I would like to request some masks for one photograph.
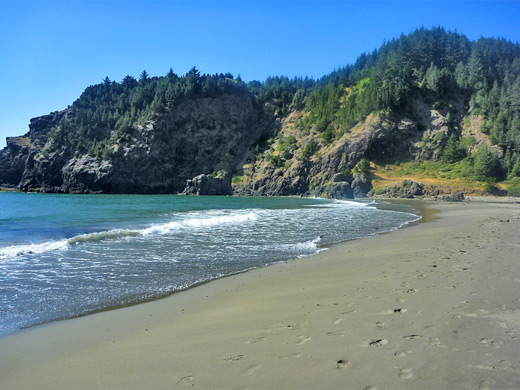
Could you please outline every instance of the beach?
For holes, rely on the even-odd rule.
[[[428,210],[426,221],[386,234],[337,244],[316,255],[269,266],[213,281],[156,301],[35,327],[0,339],[0,389],[182,388],[255,389],[271,388],[386,389],[520,389],[520,264],[520,207],[516,203],[471,201],[462,203],[428,202],[417,203]]]

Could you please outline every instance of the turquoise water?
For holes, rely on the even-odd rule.
[[[366,236],[393,230],[419,218],[411,213],[381,210],[368,203],[302,198],[217,197],[127,195],[72,195],[0,193],[0,335],[5,335],[22,328],[63,318],[68,318],[107,308],[134,303],[163,296],[201,282],[277,262],[318,253],[322,245]]]

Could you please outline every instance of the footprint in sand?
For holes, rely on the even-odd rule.
[[[309,341],[312,338],[309,336],[305,336],[302,335],[298,336],[298,342],[297,340],[296,345],[301,345]]]
[[[485,344],[492,347],[496,348],[500,348],[500,346],[502,343],[503,342],[498,342],[492,339],[486,338],[482,338],[480,341],[480,343]]]
[[[516,370],[512,367],[511,363],[505,360],[501,360],[498,364],[494,364],[484,365],[486,364],[480,365],[468,365],[468,367],[474,368],[482,370],[497,370],[514,372]]]
[[[342,318],[338,318],[334,320],[333,323],[336,324],[340,324],[343,320]]]
[[[183,385],[193,380],[195,378],[192,376],[184,376],[186,377],[182,377],[176,384],[177,385]]]
[[[344,315],[347,314],[352,314],[357,312],[357,310],[354,309],[354,310],[347,311],[345,312],[340,313]]]
[[[409,368],[400,368],[399,371],[399,377],[402,379],[409,379],[413,377],[412,370]]]
[[[243,374],[246,375],[251,375],[259,369],[261,368],[261,365],[251,365],[245,370]]]
[[[327,336],[344,336],[345,334],[345,330],[340,330],[342,331],[337,331],[329,332],[328,331]]]
[[[386,327],[386,325],[384,321],[378,321],[380,322],[376,322],[376,328],[379,329],[385,329]]]
[[[430,338],[429,343],[432,346],[440,346],[441,344],[439,339],[437,338]]]
[[[301,357],[302,355],[302,353],[300,352],[296,352],[298,353],[295,353],[279,356],[280,359],[297,358]]]
[[[336,368],[339,370],[344,370],[348,368],[351,365],[350,361],[342,359],[343,360],[338,360],[336,363]]]
[[[479,389],[482,390],[490,390],[496,383],[495,381],[491,380],[487,379],[489,380],[485,380],[480,384]]]
[[[226,358],[224,358],[225,361],[234,362],[234,361],[238,361],[244,358],[246,356],[239,354],[241,355],[230,356]]]
[[[380,347],[385,345],[388,344],[388,340],[383,338],[384,339],[378,339],[370,341],[368,345],[374,347]]]
[[[394,353],[394,357],[395,356],[399,358],[407,356],[411,351],[397,351]]]
[[[302,327],[298,324],[291,324],[287,325],[287,328],[290,330],[294,330],[299,329]]]
[[[422,336],[413,334],[414,335],[409,335],[403,336],[403,338],[413,340],[417,339],[422,338]]]
[[[256,343],[263,341],[267,338],[265,337],[257,337],[259,338],[254,338],[246,342],[245,343],[245,344],[249,344]]]

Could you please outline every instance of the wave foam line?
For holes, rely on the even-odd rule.
[[[319,252],[318,244],[321,240],[321,236],[319,236],[311,240],[307,241],[293,244],[285,244],[284,246],[288,248],[297,250],[298,252],[305,251],[312,251],[316,253]]]
[[[354,202],[356,201],[340,200],[338,199],[333,203],[340,204],[343,206],[347,206],[353,208],[362,208],[366,207],[375,203],[376,202],[372,201],[368,203]]]
[[[198,219],[189,219],[184,221],[183,224],[190,227],[204,227],[217,226],[222,224],[239,223],[243,223],[249,221],[255,221],[259,217],[254,213],[249,213],[247,214],[229,215]]]
[[[219,216],[207,218],[193,218],[185,220],[181,223],[177,222],[172,222],[153,225],[147,228],[134,230],[126,229],[118,229],[84,234],[63,240],[46,242],[39,244],[33,244],[19,245],[2,248],[0,248],[0,259],[16,257],[33,254],[38,254],[50,251],[60,250],[64,250],[71,246],[91,242],[97,242],[107,240],[116,240],[141,236],[164,235],[187,228],[194,228],[218,226],[223,224],[242,223],[249,221],[253,221],[257,219],[257,215],[253,213],[244,214]]]
[[[62,240],[56,241],[47,242],[40,244],[35,244],[19,245],[2,248],[0,250],[0,259],[10,258],[30,254],[37,254],[50,251],[67,249],[68,245],[68,240]]]

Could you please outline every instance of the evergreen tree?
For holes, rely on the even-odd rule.
[[[443,155],[443,160],[447,162],[452,163],[459,161],[466,157],[466,148],[461,145],[459,141],[455,135],[451,135],[446,144]]]
[[[491,178],[496,178],[501,176],[501,169],[500,160],[496,151],[492,150],[487,144],[482,144],[478,149],[475,155],[474,166],[474,171],[475,175],[478,179],[485,180]]]

